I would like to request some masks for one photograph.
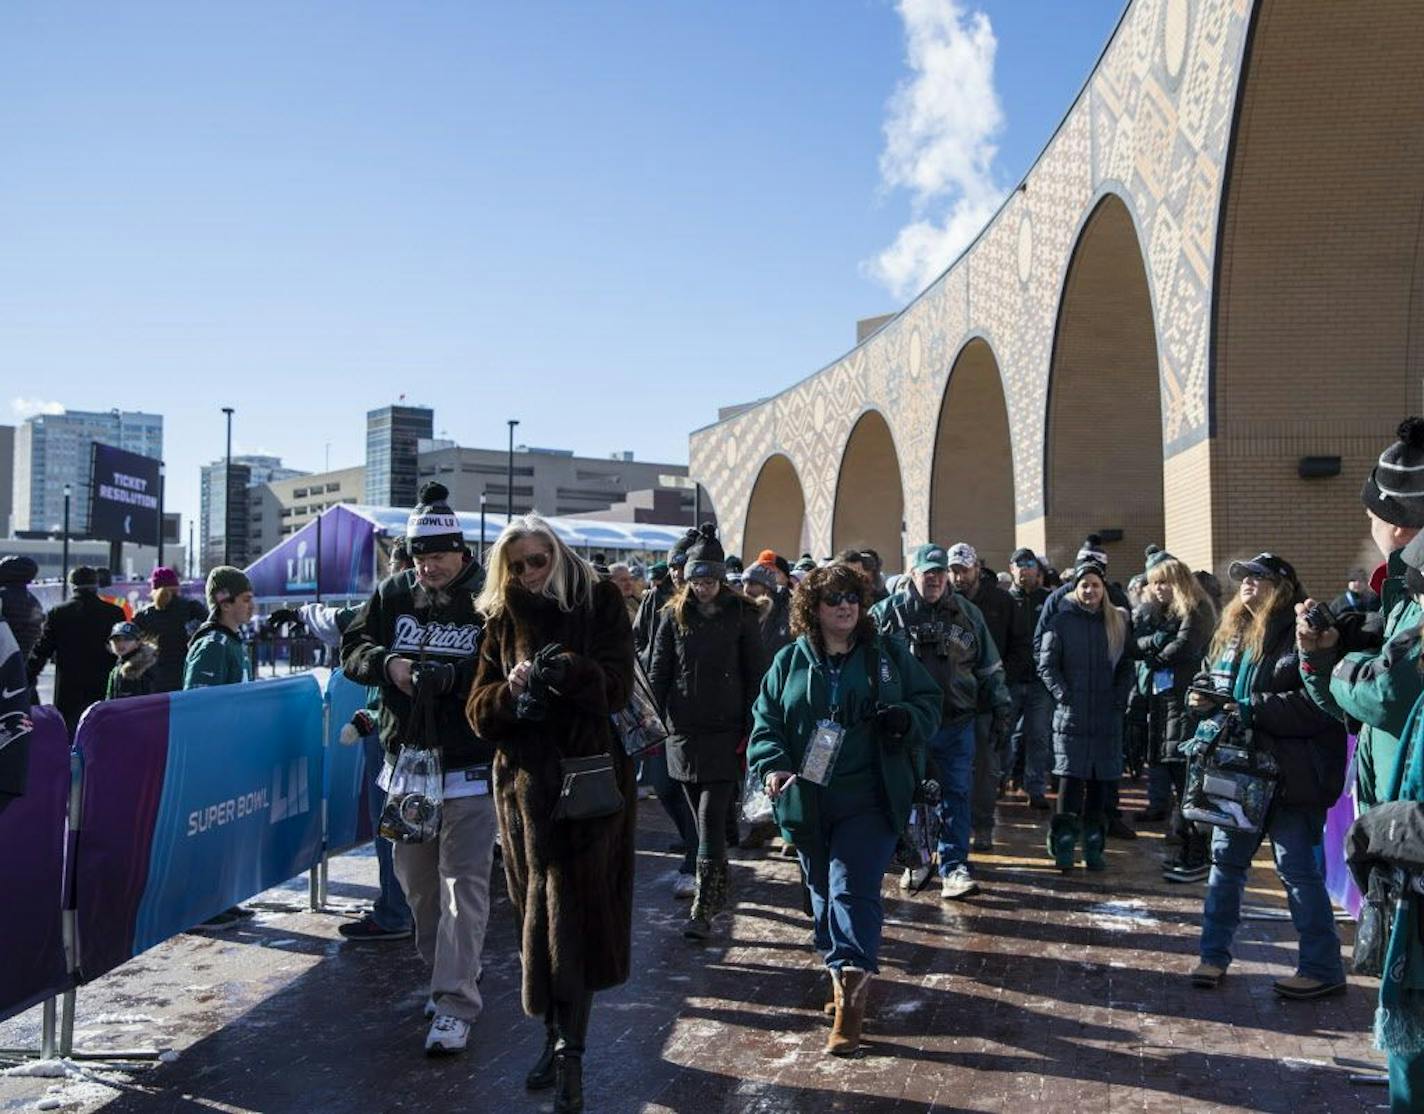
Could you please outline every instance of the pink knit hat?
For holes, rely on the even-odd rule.
[[[166,566],[158,566],[153,569],[150,578],[150,587],[155,590],[164,587],[171,587],[176,588],[180,587],[179,579],[174,569]]]

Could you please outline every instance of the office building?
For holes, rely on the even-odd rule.
[[[62,528],[65,484],[71,485],[70,536],[87,536],[93,443],[100,443],[161,460],[163,448],[163,420],[162,415],[115,410],[103,412],[72,411],[35,415],[25,420],[16,431],[13,455],[13,529],[17,532],[46,532]]]
[[[249,552],[254,560],[311,521],[329,507],[339,504],[358,504],[364,502],[365,466],[355,466],[349,468],[301,475],[254,485],[249,491]]]
[[[200,499],[200,569],[203,574],[216,565],[227,563],[243,568],[259,554],[252,552],[250,540],[251,489],[271,482],[305,474],[297,470],[283,467],[281,458],[265,455],[234,455],[230,475],[223,458],[202,467]]]
[[[373,505],[407,507],[414,505],[418,488],[418,455],[419,441],[433,437],[434,411],[428,407],[393,405],[368,412],[364,489],[366,501]]]
[[[635,461],[631,453],[620,453],[610,458],[580,457],[569,451],[518,446],[514,454],[513,512],[518,513],[537,512],[559,516],[605,511],[636,491],[660,490],[675,495],[675,504],[669,505],[667,493],[656,502],[660,512],[670,514],[674,505],[682,509],[678,519],[660,518],[663,523],[692,522],[694,491],[677,483],[687,476],[687,465]],[[506,450],[469,448],[436,443],[420,454],[418,462],[419,484],[436,479],[450,490],[452,507],[458,510],[478,510],[480,495],[485,494],[489,511],[503,514],[508,496],[508,454]]]
[[[15,455],[15,426],[0,425],[0,537],[9,537],[13,528],[14,459]]]

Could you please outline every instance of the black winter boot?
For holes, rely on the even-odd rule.
[[[698,858],[696,865],[696,891],[688,918],[683,928],[683,935],[689,939],[702,941],[711,938],[711,919],[717,911],[716,900],[715,869],[719,864],[714,859]],[[721,862],[723,877],[725,881],[725,862]]]
[[[552,1020],[546,1019],[546,1041],[539,1057],[526,1076],[525,1085],[528,1090],[542,1090],[553,1086],[556,1080],[555,1057],[558,1034]]]
[[[553,1109],[556,1114],[579,1114],[584,1108],[581,1069],[581,1055],[561,1051],[555,1057],[556,1083],[556,1091]]]

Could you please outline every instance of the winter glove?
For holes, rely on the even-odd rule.
[[[376,729],[376,720],[367,709],[360,709],[354,714],[349,722],[342,727],[339,736],[339,741],[345,745],[352,745],[362,738],[371,735]]]
[[[900,705],[882,705],[877,706],[875,718],[878,729],[888,739],[898,741],[908,734],[912,726],[911,717],[907,709]]]
[[[454,663],[444,662],[426,662],[416,664],[412,670],[412,683],[417,691],[423,689],[437,696],[445,695],[452,691],[456,682],[457,670]]]
[[[540,649],[532,660],[531,680],[556,692],[567,679],[568,663],[566,651],[560,644],[552,643]]]

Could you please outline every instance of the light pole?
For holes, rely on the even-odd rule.
[[[70,566],[70,518],[72,489],[71,484],[67,483],[63,486],[64,504],[62,547],[62,598],[67,599],[69,590],[68,577]]]
[[[485,548],[485,534],[486,506],[487,498],[486,493],[481,492],[479,500],[480,504],[480,535],[478,551],[478,561],[483,564]]]
[[[156,565],[162,566],[164,562],[164,507],[165,485],[165,464],[160,459],[159,466],[159,483],[157,513],[157,556]]]
[[[517,420],[506,420],[509,428],[507,480],[507,523],[513,516],[514,457],[514,431],[516,426],[521,423]]]
[[[231,544],[231,522],[230,505],[231,497],[230,480],[232,456],[232,419],[235,408],[223,406],[222,411],[226,416],[226,452],[224,478],[224,521],[223,525],[224,535],[224,564],[230,564]]]

